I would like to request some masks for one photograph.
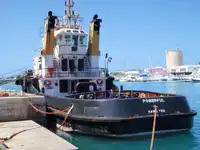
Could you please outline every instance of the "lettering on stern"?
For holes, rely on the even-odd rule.
[[[157,113],[165,113],[166,112],[165,109],[159,109],[158,108]],[[155,110],[148,110],[148,114],[151,114],[155,112]]]
[[[142,99],[142,102],[145,103],[164,103],[166,101],[162,98],[157,98],[155,99]]]

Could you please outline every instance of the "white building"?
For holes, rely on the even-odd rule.
[[[200,65],[184,65],[180,66],[175,66],[168,69],[169,73],[177,74],[186,73],[191,73],[195,71],[200,70]]]
[[[140,73],[139,70],[131,70],[123,72],[127,75],[136,75]]]

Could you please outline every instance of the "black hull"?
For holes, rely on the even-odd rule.
[[[69,118],[68,121],[74,124],[71,128],[76,132],[85,134],[98,135],[108,136],[119,137],[124,137],[135,136],[146,135],[151,134],[152,130],[153,122],[153,117],[148,116],[150,117],[142,117],[130,119],[110,120],[94,120],[86,119],[88,120],[77,118]],[[189,114],[177,114],[173,115],[157,116],[156,125],[155,131],[161,134],[175,132],[186,131],[191,129],[193,125],[193,118],[196,114],[197,113],[193,112]]]
[[[147,133],[152,131],[154,110],[153,105],[158,105],[158,113],[156,123],[156,131],[163,132],[173,131],[190,130],[193,126],[193,118],[197,113],[191,110],[189,106],[185,97],[183,96],[160,97],[156,98],[145,98],[109,99],[103,99],[99,100],[97,99],[91,100],[85,99],[61,98],[55,98],[46,96],[48,105],[49,105],[55,108],[63,109],[67,108],[70,104],[74,104],[74,108],[68,118],[68,122],[74,131],[87,134],[101,135],[110,136],[126,136],[139,134],[143,133]],[[58,115],[63,119],[65,115]]]

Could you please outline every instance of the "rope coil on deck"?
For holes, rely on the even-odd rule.
[[[154,149],[153,148],[154,138],[155,132],[156,122],[157,114],[157,110],[158,106],[156,105],[152,106],[154,107],[154,118],[153,123],[152,136],[151,141],[150,150]]]

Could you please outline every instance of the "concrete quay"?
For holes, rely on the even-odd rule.
[[[9,149],[10,150],[34,150],[38,149],[39,150],[78,150],[78,148],[74,146],[65,140],[50,131],[36,123],[30,120],[26,120],[28,121],[5,122],[1,122],[0,125],[0,137],[7,137],[13,134],[14,133],[21,131],[26,130],[26,131],[20,133],[9,140],[1,143],[0,148],[0,149],[5,150]]]
[[[17,135],[11,139],[7,141],[2,140],[0,143],[0,150],[7,150],[5,149],[14,150],[33,150],[37,149],[48,150],[75,150],[79,149],[68,142],[52,132],[56,130],[56,119],[54,115],[50,115],[42,114],[36,111],[32,108],[31,104],[40,110],[46,112],[46,101],[44,97],[45,96],[41,96],[32,94],[20,94],[18,93],[14,95],[10,95],[7,97],[0,97],[0,139],[7,137],[11,135],[15,132],[18,132],[22,130],[28,130]],[[47,129],[41,126],[49,127]]]
[[[44,97],[32,94],[23,94],[22,96],[18,94],[19,95],[14,96],[2,97],[0,97],[0,122],[13,121],[28,120],[32,120],[40,124],[46,125],[46,115],[41,113],[37,112],[31,107],[30,102],[39,109],[45,111],[46,111],[46,102]]]

